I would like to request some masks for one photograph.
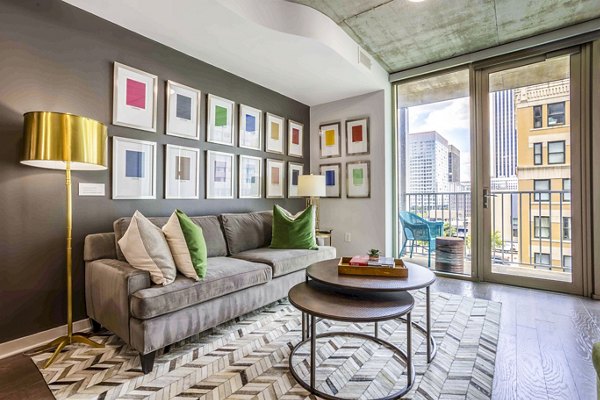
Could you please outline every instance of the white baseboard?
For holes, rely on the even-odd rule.
[[[56,338],[67,334],[67,324],[44,331],[24,337],[0,344],[0,359],[24,352],[40,346],[49,342]],[[73,332],[83,332],[91,330],[91,323],[89,318],[73,322]]]

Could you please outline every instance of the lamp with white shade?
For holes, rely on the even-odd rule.
[[[299,177],[298,184],[298,195],[302,197],[306,197],[307,206],[312,205],[315,207],[316,215],[316,229],[319,229],[320,212],[319,201],[319,197],[326,197],[326,181],[324,175],[315,175],[312,174],[308,175],[303,175]]]

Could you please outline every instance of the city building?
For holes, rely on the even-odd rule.
[[[448,182],[454,183],[456,182],[460,182],[460,178],[461,169],[460,164],[461,160],[460,155],[460,150],[456,147],[452,145],[448,145]]]
[[[507,178],[516,176],[517,159],[517,134],[515,122],[514,93],[513,89],[509,89],[494,92],[491,98],[492,102],[491,109],[491,130],[493,133],[493,138],[492,142],[493,146],[493,176],[499,178]]]
[[[550,268],[561,271],[571,269],[571,222],[570,192],[571,184],[570,165],[571,161],[570,130],[570,80],[566,79],[515,89],[515,100],[518,142],[518,152],[517,175],[518,179],[521,228],[519,239],[519,250],[521,262],[532,265],[536,268]]]

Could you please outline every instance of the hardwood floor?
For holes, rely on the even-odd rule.
[[[470,296],[501,302],[502,307],[499,343],[496,360],[493,395],[493,400],[516,399],[570,399],[591,400],[596,398],[596,374],[591,361],[591,350],[594,342],[600,341],[600,302],[580,297],[495,284],[477,283],[440,278],[434,285],[433,290]]]
[[[432,290],[488,299],[502,303],[500,334],[496,363],[493,394],[493,400],[516,399],[533,399],[590,400],[596,398],[596,376],[591,359],[592,344],[600,339],[600,302],[580,297],[494,284],[469,282],[443,278],[439,278]],[[21,399],[53,399],[37,369],[29,359],[22,355],[0,360],[0,399],[14,400]]]

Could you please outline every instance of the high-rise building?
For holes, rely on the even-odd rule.
[[[448,145],[448,182],[453,183],[460,182],[460,150],[456,147],[452,145]]]
[[[517,139],[517,133],[515,121],[515,93],[511,89],[498,91],[493,93],[492,98],[491,128],[493,133],[494,158],[493,171],[493,177],[502,178],[508,178],[516,176],[518,146]]]
[[[407,147],[407,158],[408,180],[407,185],[409,193],[428,193],[443,192],[447,190],[448,186],[448,141],[436,131],[414,133],[408,134]]]

